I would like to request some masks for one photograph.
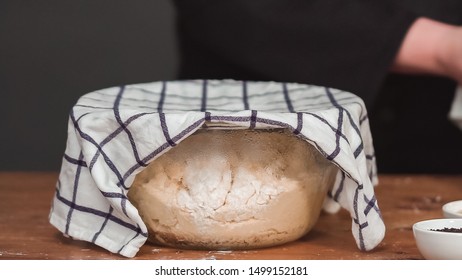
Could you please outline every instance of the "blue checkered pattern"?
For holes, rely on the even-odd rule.
[[[94,243],[110,251],[132,258],[147,239],[147,229],[136,209],[127,199],[127,193],[136,175],[153,160],[202,127],[226,126],[233,129],[244,128],[257,129],[286,128],[315,146],[320,153],[339,167],[336,182],[327,196],[326,209],[345,208],[351,213],[353,235],[360,250],[370,250],[383,240],[385,229],[374,193],[374,186],[377,182],[376,166],[367,113],[363,101],[353,94],[335,89],[294,83],[252,82],[229,80],[187,80],[155,82],[114,87],[89,93],[81,97],[70,112],[67,143],[49,221],[58,229],[70,237]]]

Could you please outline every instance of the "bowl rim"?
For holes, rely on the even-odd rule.
[[[436,231],[430,229],[439,228],[443,228],[446,226],[450,226],[455,223],[456,225],[457,226],[462,228],[462,219],[454,218],[436,218],[434,219],[421,220],[413,224],[413,228],[412,226],[414,232],[424,232],[430,234],[448,235],[446,234],[454,235],[455,233],[454,232],[450,232]]]
[[[446,213],[448,213],[455,216],[462,217],[462,200],[454,200],[456,201],[451,201],[447,203],[442,206],[442,211]],[[456,205],[460,205],[460,207],[456,212],[454,208],[452,208]]]

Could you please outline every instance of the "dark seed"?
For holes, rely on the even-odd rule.
[[[442,229],[429,229],[432,231],[446,232],[457,233],[462,233],[462,228],[448,228],[446,227]]]

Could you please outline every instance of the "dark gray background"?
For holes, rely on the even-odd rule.
[[[174,27],[174,11],[170,0],[137,0],[133,1],[113,0],[49,0],[35,1],[1,0],[0,6],[0,170],[58,170],[65,147],[67,130],[68,112],[79,96],[91,91],[120,84],[144,82],[173,78],[177,67],[176,46]]]

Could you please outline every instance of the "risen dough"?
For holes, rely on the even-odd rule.
[[[278,130],[200,130],[155,160],[137,176],[128,193],[129,199],[137,208],[149,231],[149,241],[175,247],[221,249],[239,249],[271,246],[288,242],[299,238],[307,233],[317,221],[326,192],[333,182],[337,168],[325,159],[309,144],[290,133]]]

